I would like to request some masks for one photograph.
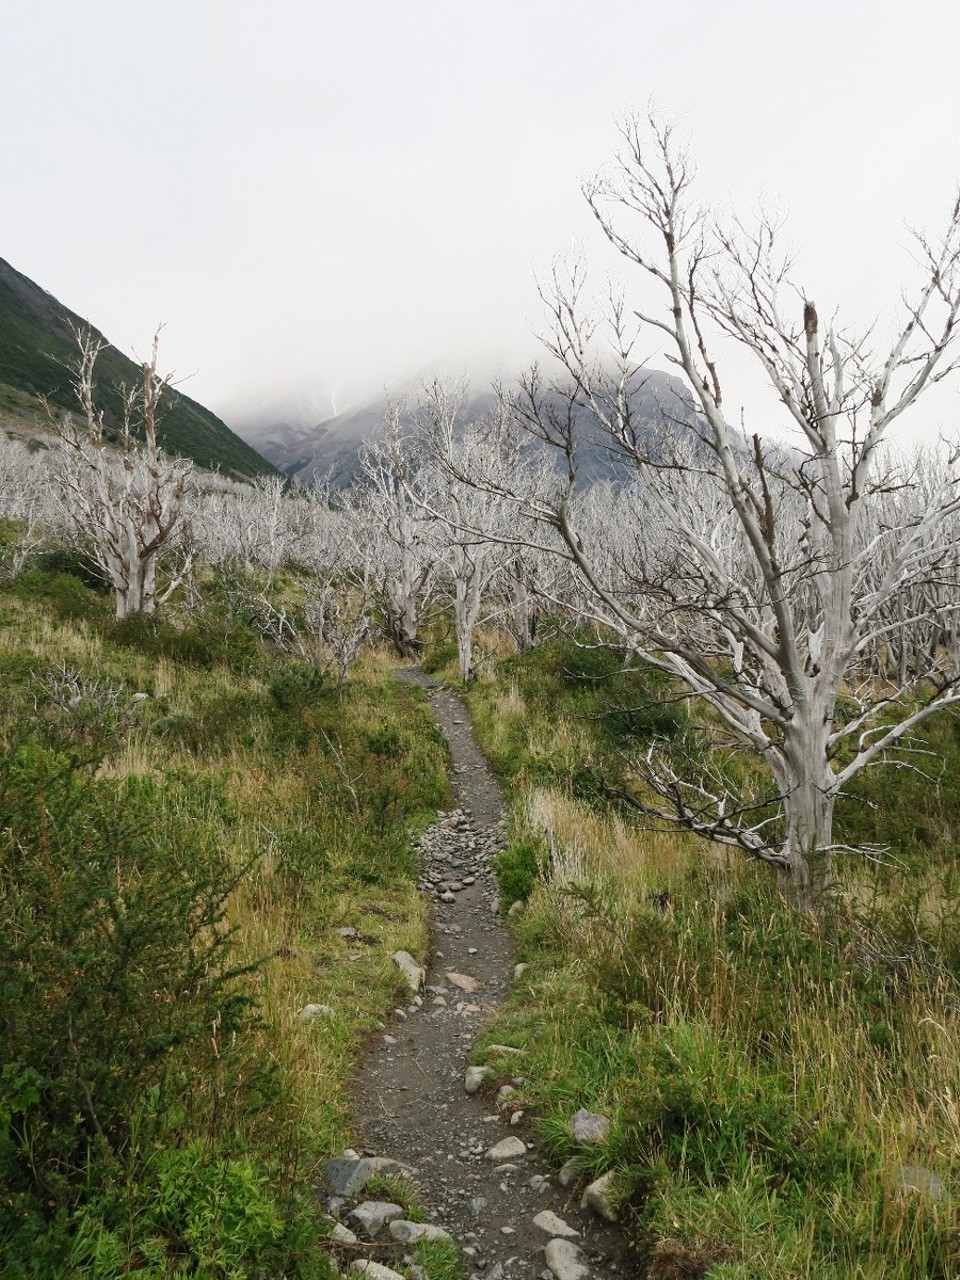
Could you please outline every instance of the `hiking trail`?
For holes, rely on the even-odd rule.
[[[424,984],[375,1039],[356,1085],[356,1127],[364,1148],[327,1163],[327,1177],[334,1194],[327,1203],[342,1223],[335,1230],[343,1263],[372,1280],[390,1280],[394,1267],[414,1263],[416,1238],[443,1230],[456,1242],[471,1280],[586,1280],[602,1276],[633,1277],[641,1272],[619,1229],[582,1204],[583,1183],[564,1187],[539,1153],[527,1114],[512,1101],[523,1097],[524,1079],[511,1071],[509,1048],[498,1055],[494,1081],[483,1082],[481,1069],[468,1070],[477,1033],[503,1000],[514,971],[511,939],[499,910],[499,896],[489,862],[503,847],[507,821],[500,789],[476,743],[461,698],[422,673],[405,668],[397,676],[422,686],[450,747],[456,808],[442,815],[421,837],[419,888],[431,898],[431,948]],[[427,1219],[428,1231],[405,1222],[397,1206],[364,1198],[363,1185],[369,1178],[402,1171],[411,1177]]]

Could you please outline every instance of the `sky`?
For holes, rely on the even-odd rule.
[[[812,0],[797,6],[750,0],[653,4],[635,0],[474,0],[271,0],[8,0],[4,17],[0,255],[93,323],[127,353],[144,353],[159,321],[164,323],[161,364],[231,424],[282,411],[323,418],[436,361],[505,369],[531,359],[543,318],[535,284],[557,254],[578,241],[599,278],[614,269],[638,306],[651,301],[627,264],[615,262],[580,195],[580,179],[608,161],[617,145],[616,117],[652,102],[689,137],[703,202],[750,216],[762,196],[788,213],[787,235],[797,248],[799,282],[822,310],[888,332],[901,288],[913,278],[907,226],[942,227],[960,171],[960,6],[945,1]],[[772,407],[752,366],[727,356],[727,398],[763,431]],[[953,390],[937,397],[928,427],[960,423],[960,399]]]

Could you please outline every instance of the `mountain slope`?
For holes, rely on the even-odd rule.
[[[69,367],[76,357],[76,345],[69,325],[86,326],[86,322],[4,260],[0,258],[0,421],[5,416],[24,421],[43,413],[37,398],[42,394],[57,408],[76,410],[76,401],[71,387]],[[163,398],[157,436],[165,450],[191,458],[199,465],[242,478],[274,473],[274,467],[208,409],[173,389]],[[121,403],[116,386],[139,380],[139,367],[113,347],[106,347],[98,358],[96,374],[98,402],[105,411],[108,428],[119,426]]]

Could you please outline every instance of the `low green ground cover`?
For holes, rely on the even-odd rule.
[[[94,575],[63,553],[0,588],[0,1075],[0,1275],[35,1280],[194,1277],[325,1277],[331,1273],[316,1186],[320,1161],[349,1139],[346,1090],[365,1035],[395,1002],[399,978],[389,956],[398,948],[423,951],[426,921],[415,888],[411,835],[448,801],[443,741],[414,690],[397,685],[374,657],[342,687],[316,666],[269,651],[245,621],[229,618],[210,583],[208,606],[178,618],[113,620],[111,602]],[[309,1002],[329,1006],[333,1013],[304,1023],[298,1013]]]

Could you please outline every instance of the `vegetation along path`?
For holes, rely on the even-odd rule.
[[[499,911],[497,890],[488,863],[503,845],[505,817],[499,788],[479,751],[459,697],[418,672],[404,672],[403,676],[427,688],[431,706],[450,744],[457,808],[441,816],[422,838],[421,889],[433,898],[432,945],[428,971],[411,975],[411,1000],[374,1044],[357,1086],[358,1124],[365,1148],[328,1163],[331,1205],[348,1231],[337,1231],[356,1271],[367,1257],[390,1269],[416,1262],[416,1237],[425,1231],[404,1222],[390,1205],[390,1186],[397,1174],[409,1177],[426,1212],[426,1236],[445,1231],[459,1247],[468,1274],[490,1280],[543,1276],[565,1280],[635,1273],[620,1231],[580,1204],[580,1192],[566,1191],[540,1159],[527,1115],[511,1103],[522,1096],[522,1057],[515,1048],[486,1046],[486,1067],[470,1067],[477,1033],[501,1001],[513,971],[510,939]],[[370,1266],[370,1276],[390,1275]]]

